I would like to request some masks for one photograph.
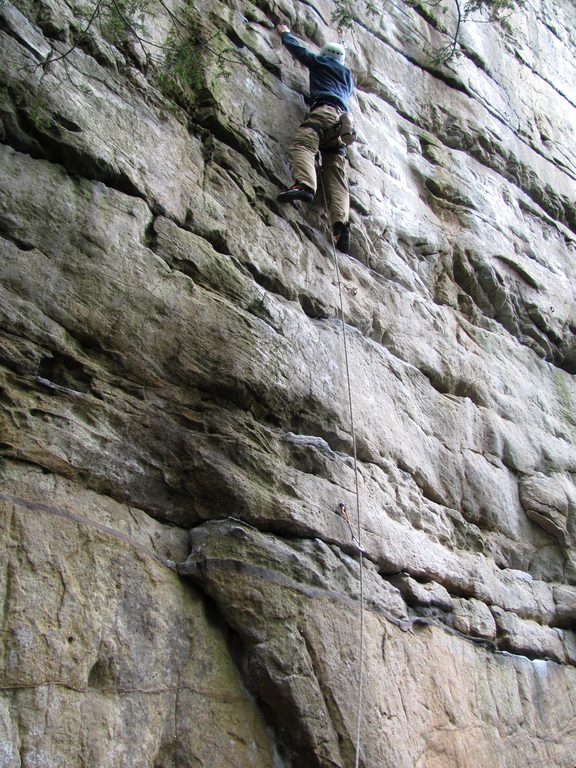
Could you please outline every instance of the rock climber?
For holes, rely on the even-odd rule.
[[[346,121],[348,128],[342,129],[342,118],[349,115],[349,100],[354,90],[354,83],[351,71],[344,63],[345,51],[343,46],[335,42],[325,44],[317,54],[309,50],[291,33],[287,25],[279,24],[276,28],[284,45],[292,56],[309,69],[310,110],[290,144],[288,152],[295,184],[278,196],[277,200],[282,203],[298,200],[310,202],[314,199],[317,187],[315,160],[317,153],[321,153],[321,179],[324,189],[336,247],[342,252],[347,253],[350,245],[349,200],[346,160],[346,145],[354,136],[350,121]]]

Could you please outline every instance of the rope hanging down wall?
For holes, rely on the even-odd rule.
[[[357,536],[355,536],[348,515],[346,507],[343,503],[339,504],[340,511],[349,526],[351,534],[357,545],[359,554],[359,621],[358,662],[358,682],[356,716],[355,749],[355,768],[359,768],[361,749],[361,732],[363,701],[364,664],[364,585],[363,572],[364,568],[361,525],[361,519],[356,436],[355,431],[347,334],[344,313],[342,285],[334,237],[330,235],[334,265],[338,289],[340,317],[342,332],[350,426],[352,438],[354,476],[355,482],[356,518]],[[329,215],[325,189],[320,172],[319,177],[325,212]],[[321,165],[321,156],[317,160]]]

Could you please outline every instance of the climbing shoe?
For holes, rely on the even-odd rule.
[[[349,223],[336,222],[333,230],[335,243],[338,250],[344,253],[348,253],[350,245],[350,227]]]
[[[304,185],[296,184],[291,187],[277,196],[277,200],[282,203],[283,203],[301,200],[307,202],[312,202],[314,198],[314,192]]]

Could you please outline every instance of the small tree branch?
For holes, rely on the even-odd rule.
[[[459,34],[462,22],[462,10],[460,4],[460,0],[454,0],[456,8],[457,14],[457,23],[456,28],[454,32],[452,42],[450,48],[450,52],[444,61],[448,61],[453,58],[457,50]]]
[[[59,56],[52,58],[51,54],[52,51],[48,54],[45,61],[37,66],[47,67],[49,65],[66,58],[79,46],[86,36],[91,26],[98,16],[100,11],[103,0],[97,0],[97,2],[93,12],[86,26],[82,31],[79,37],[69,49]]]

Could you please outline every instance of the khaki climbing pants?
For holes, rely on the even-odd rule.
[[[322,105],[309,113],[290,145],[288,151],[295,183],[304,185],[317,192],[317,179],[315,161],[317,153],[321,151],[321,179],[332,225],[337,222],[347,223],[349,216],[349,198],[346,159],[344,146],[337,137],[330,136],[331,130],[333,135],[342,113],[334,107],[327,105]],[[313,123],[323,129],[323,137],[313,128],[305,123]],[[321,196],[321,203],[325,202]]]

